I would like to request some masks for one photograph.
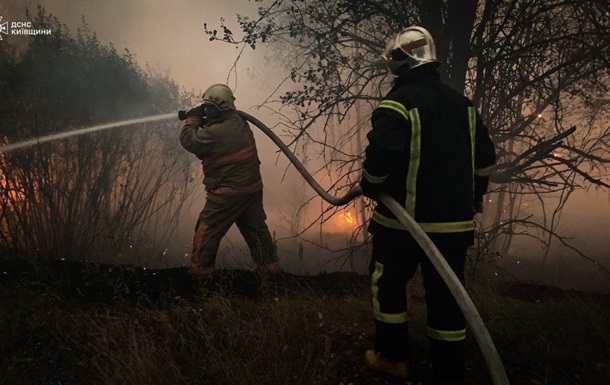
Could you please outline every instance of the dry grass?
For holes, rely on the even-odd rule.
[[[340,275],[301,278],[287,275],[271,280],[250,275],[247,284],[234,282],[238,275],[227,275],[213,287],[202,285],[196,293],[188,295],[168,290],[155,301],[128,301],[116,296],[110,304],[91,303],[76,295],[68,295],[38,281],[5,281],[0,286],[0,384],[179,384],[404,384],[404,381],[372,374],[362,366],[362,353],[372,344],[372,328],[366,278]],[[571,294],[528,296],[477,284],[470,290],[497,346],[512,384],[585,384],[598,385],[610,383],[610,305],[608,298]],[[468,379],[470,384],[490,384],[491,380],[474,338],[470,338],[468,352]],[[423,335],[422,299],[416,295],[411,302],[414,336],[421,344],[417,359],[425,361],[425,339]],[[428,371],[423,368],[420,378],[427,379]],[[250,287],[237,293],[235,286]],[[227,277],[233,279],[229,288]]]
[[[559,290],[552,290],[536,285],[514,285],[518,292],[509,287],[501,291],[485,286],[477,287],[473,294],[473,298],[483,316],[504,362],[512,384],[565,384],[578,385],[582,384],[599,385],[610,384],[610,296],[593,295]]]

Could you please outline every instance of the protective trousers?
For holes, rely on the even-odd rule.
[[[235,223],[247,243],[253,260],[259,267],[278,261],[277,249],[266,224],[266,216],[263,206],[263,192],[260,190],[249,194],[241,195],[226,195],[208,194],[206,203],[198,218],[193,244],[193,251],[191,260],[193,269],[200,269],[214,267],[218,249],[221,241],[231,227]]]
[[[372,237],[373,251],[370,267],[373,310],[375,321],[375,351],[391,361],[405,361],[411,359],[411,347],[409,337],[407,309],[407,284],[421,265],[427,310],[427,334],[430,344],[430,356],[435,378],[452,382],[462,381],[464,374],[464,346],[466,321],[452,294],[426,255],[408,232],[390,229],[378,229]],[[462,244],[454,245],[444,242],[440,240],[433,240],[462,283],[467,246]]]

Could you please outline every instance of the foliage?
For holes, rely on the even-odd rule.
[[[151,245],[155,239],[160,242],[170,240],[186,195],[192,188],[189,163],[179,150],[175,134],[166,125],[154,123],[145,126],[122,128],[58,141],[28,149],[2,154],[0,158],[0,247],[34,258],[88,258],[129,253],[142,244]],[[27,45],[21,50],[3,49],[0,53],[0,67],[4,68],[0,80],[5,98],[1,108],[0,141],[14,143],[22,139],[108,122],[175,111],[181,103],[178,87],[172,80],[140,67],[130,52],[119,53],[113,46],[102,44],[84,22],[75,35],[42,7],[38,7],[35,15],[27,13],[35,29],[51,29],[53,34],[31,36]]]
[[[497,147],[499,166],[492,179],[498,196],[486,209],[489,219],[485,225],[495,248],[502,252],[507,250],[513,235],[531,230],[549,246],[552,239],[562,237],[555,233],[560,211],[573,190],[593,186],[610,187],[607,171],[609,160],[607,148],[610,139],[608,90],[610,46],[610,5],[604,1],[537,1],[533,0],[439,1],[360,1],[277,0],[262,3],[257,19],[239,16],[240,33],[235,33],[222,24],[221,32],[207,30],[210,39],[256,47],[264,42],[277,50],[277,61],[285,65],[289,73],[282,83],[283,94],[278,95],[279,109],[292,109],[294,113],[286,125],[294,141],[307,140],[319,147],[329,165],[319,175],[330,174],[335,188],[354,183],[358,176],[368,116],[390,86],[387,69],[380,66],[378,59],[386,42],[405,26],[419,24],[429,29],[435,38],[443,79],[473,99],[489,128]],[[542,219],[531,219],[531,213],[519,211],[518,203],[526,195],[538,199]],[[546,196],[560,194],[558,205],[547,205]]]
[[[126,48],[122,54],[113,45],[103,45],[83,19],[81,26],[74,35],[52,15],[47,15],[44,8],[38,7],[35,16],[26,11],[27,18],[32,18],[33,29],[52,29],[52,35],[38,35],[32,37],[27,47],[17,60],[13,59],[12,68],[4,74],[8,80],[8,91],[11,98],[33,107],[32,113],[41,118],[50,115],[56,125],[64,124],[84,126],[101,122],[108,119],[119,120],[162,113],[177,109],[180,95],[176,84],[169,79],[163,79],[158,74],[144,71],[136,62],[134,55]],[[45,119],[41,128],[53,130],[57,127],[48,127],[48,123]]]

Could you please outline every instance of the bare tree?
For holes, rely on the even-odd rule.
[[[331,187],[340,191],[356,181],[360,167],[362,134],[370,113],[389,86],[388,71],[375,65],[386,42],[404,26],[419,24],[428,28],[435,37],[442,76],[447,82],[473,99],[490,129],[498,149],[498,169],[492,179],[497,196],[486,208],[488,215],[481,231],[488,233],[486,246],[506,252],[514,235],[523,234],[536,237],[549,245],[552,239],[566,240],[556,233],[558,216],[573,189],[595,186],[610,187],[607,174],[609,160],[608,143],[610,137],[608,91],[610,44],[610,5],[605,1],[549,0],[423,1],[362,1],[277,0],[263,3],[257,19],[239,16],[240,34],[233,33],[224,23],[216,30],[205,26],[210,39],[255,48],[258,43],[280,48],[281,60],[289,65],[289,74],[282,85],[290,91],[269,99],[267,104],[279,103],[278,109],[292,108],[294,118],[285,123],[293,142],[308,140],[320,146],[328,165],[324,172],[332,177]],[[541,220],[533,219],[518,209],[520,200],[529,195],[537,197],[543,213]],[[340,135],[333,129],[333,141],[328,130],[334,120],[341,128]],[[548,195],[560,197],[558,203],[549,206]],[[344,154],[340,159],[331,154]]]
[[[39,146],[32,151],[3,154],[0,160],[0,228],[0,246],[23,255],[43,259],[88,259],[97,260],[125,253],[133,257],[146,257],[136,250],[146,247],[148,253],[159,252],[152,245],[162,245],[174,236],[183,206],[196,184],[192,182],[190,162],[181,152],[171,148],[176,139],[168,136],[172,132],[166,124],[156,126],[134,127],[64,140]]]

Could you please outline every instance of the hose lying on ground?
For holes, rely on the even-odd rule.
[[[383,193],[379,195],[379,200],[391,210],[422,248],[452,293],[464,315],[480,347],[491,374],[492,379],[495,385],[510,385],[505,370],[489,333],[470,297],[461,283],[438,249],[427,235],[415,221],[397,201],[387,194]],[[238,111],[242,117],[256,126],[268,136],[288,158],[298,171],[321,197],[332,205],[345,205],[363,193],[358,185],[350,189],[343,197],[334,197],[322,188],[288,148],[270,129],[257,119],[242,111]]]

